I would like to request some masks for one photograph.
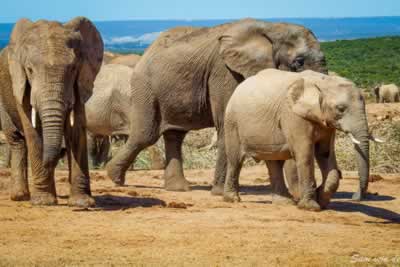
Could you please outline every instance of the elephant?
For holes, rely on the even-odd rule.
[[[136,66],[131,78],[132,101],[129,119],[135,122],[136,127],[131,128],[127,142],[106,166],[108,176],[118,185],[124,185],[126,171],[141,150],[153,144],[163,135],[166,149],[166,168],[164,174],[164,188],[170,191],[190,191],[189,183],[184,177],[182,162],[182,143],[188,131],[211,127],[216,127],[218,134],[218,149],[217,164],[211,193],[215,195],[222,194],[226,170],[226,159],[223,133],[224,113],[227,102],[238,84],[247,78],[266,68],[275,68],[292,71],[301,71],[307,69],[327,73],[325,57],[314,34],[305,27],[287,23],[272,23],[251,19],[245,19],[209,28],[179,27],[163,32],[146,51]]]
[[[12,31],[9,45],[0,53],[0,99],[5,112],[1,112],[1,121],[4,132],[11,149],[11,167],[12,171],[10,196],[13,201],[31,200],[32,205],[56,205],[57,201],[54,174],[56,166],[61,154],[64,140],[68,157],[70,189],[68,205],[84,207],[93,206],[95,202],[91,195],[86,138],[85,103],[92,93],[93,83],[102,63],[103,53],[103,41],[98,31],[91,21],[83,17],[77,17],[64,24],[53,21],[40,20],[35,22],[25,19],[18,20]],[[27,156],[28,152],[33,179],[30,192],[28,185],[27,166]]]
[[[89,133],[88,143],[89,157],[91,159],[93,168],[99,167],[104,163],[108,161],[111,147],[110,136],[121,137],[124,139],[128,136],[130,127],[135,127],[135,123],[129,120],[129,114],[131,106],[130,78],[133,72],[132,68],[128,66],[117,64],[108,64],[102,66],[96,78],[92,95],[85,104],[87,128]],[[158,147],[153,146],[149,148],[152,165],[152,169],[160,169],[164,168],[164,163]]]
[[[394,84],[389,84],[387,85],[375,86],[374,91],[376,98],[376,102],[379,103],[390,103],[399,102],[399,93],[400,95],[399,88]]]
[[[226,108],[224,124],[225,142],[228,165],[223,197],[225,201],[240,201],[239,192],[239,175],[243,161],[246,156],[265,161],[269,171],[274,194],[273,203],[291,203],[291,199],[285,184],[282,167],[285,160],[295,159],[299,180],[290,183],[299,187],[300,197],[298,207],[302,209],[318,211],[322,208],[326,208],[332,196],[338,188],[341,175],[336,160],[334,143],[336,130],[342,131],[349,135],[354,144],[357,156],[360,179],[358,194],[366,194],[368,186],[369,170],[369,140],[373,137],[369,135],[365,104],[361,91],[352,82],[337,76],[332,77],[327,75],[308,70],[300,73],[284,72],[279,70],[270,69],[262,71],[240,84],[231,97]],[[314,174],[314,156],[319,166],[323,177],[322,183],[317,189]]]

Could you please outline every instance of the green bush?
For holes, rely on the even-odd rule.
[[[334,72],[353,81],[359,86],[363,88],[370,88],[379,83],[394,83],[400,86],[400,37],[383,37],[377,38],[350,40],[344,40],[320,43],[326,56],[329,70]]]

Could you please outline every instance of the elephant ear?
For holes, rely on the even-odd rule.
[[[231,70],[240,74],[246,78],[253,75],[266,68],[277,68],[273,58],[273,45],[272,40],[265,35],[263,31],[263,24],[252,21],[248,21],[241,24],[233,26],[219,38],[220,48],[219,52],[227,67]]]
[[[289,87],[287,95],[287,98],[289,105],[294,113],[303,118],[326,126],[325,120],[322,114],[322,93],[320,89],[315,85],[310,85],[306,86],[306,84],[303,78],[300,78],[292,83]]]
[[[79,94],[81,102],[84,103],[89,99],[92,94],[93,90],[93,84],[96,76],[100,69],[102,63],[103,57],[103,42],[100,34],[97,30],[93,23],[86,18],[82,17],[77,17],[65,24],[64,26],[73,30],[80,33],[81,37],[80,49],[83,61],[79,70],[78,71],[78,78],[77,82],[79,89]]]
[[[27,77],[22,63],[24,60],[23,43],[21,40],[25,33],[28,27],[32,25],[31,21],[27,19],[20,19],[15,25],[12,32],[10,37],[10,41],[8,47],[8,56],[9,68],[12,84],[13,90],[13,94],[18,103],[22,104],[27,84]]]

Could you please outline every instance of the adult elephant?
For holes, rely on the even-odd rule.
[[[383,85],[375,87],[374,90],[375,95],[377,104],[378,103],[390,103],[399,102],[400,100],[400,92],[398,87],[394,84],[386,84],[388,85]]]
[[[225,147],[223,134],[224,112],[227,103],[236,86],[245,79],[266,68],[276,68],[284,70],[299,71],[310,69],[327,73],[325,58],[321,51],[319,43],[311,31],[301,26],[283,23],[271,23],[250,19],[247,19],[210,28],[196,28],[186,27],[173,29],[163,33],[149,48],[136,66],[131,78],[132,94],[133,92],[130,120],[135,121],[137,127],[131,128],[127,142],[106,166],[108,174],[116,184],[124,184],[126,170],[141,150],[157,141],[160,135],[164,136],[166,151],[165,189],[173,191],[185,191],[190,190],[189,184],[183,175],[181,146],[187,131],[216,126],[218,133],[218,156],[212,193],[221,195],[226,172],[226,164]]]
[[[88,149],[89,147],[89,158],[91,159],[93,167],[99,167],[104,163],[108,161],[111,146],[109,138],[113,136],[127,138],[131,127],[136,127],[135,123],[129,120],[129,115],[131,108],[131,98],[130,81],[133,71],[132,67],[116,64],[108,64],[102,66],[99,73],[96,78],[94,85],[93,94],[85,104],[87,128],[89,132]],[[152,169],[162,169],[164,165],[158,146],[152,146],[149,149],[151,159]]]
[[[63,139],[65,139],[69,162],[69,178],[71,185],[69,205],[76,206],[91,206],[95,203],[91,196],[87,155],[85,111],[84,104],[92,93],[93,83],[102,63],[103,51],[103,42],[99,33],[95,27],[87,18],[78,17],[64,24],[42,20],[35,22],[26,19],[22,19],[17,22],[12,32],[9,45],[2,52],[0,56],[0,96],[5,112],[1,112],[1,120],[3,129],[12,152],[11,166],[12,170],[11,185],[11,200],[30,200],[34,205],[52,205],[57,203],[54,175],[55,168],[59,158]],[[27,170],[27,151],[31,162],[33,180],[31,194],[28,187]]]

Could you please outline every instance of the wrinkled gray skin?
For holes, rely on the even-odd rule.
[[[400,97],[400,92],[398,87],[394,84],[387,84],[389,85],[384,85],[378,86],[374,88],[374,93],[376,98],[376,102],[379,103],[392,103],[399,102],[400,100],[399,95]]]
[[[335,129],[352,134],[360,143],[355,145],[356,152],[358,157],[360,180],[360,192],[365,194],[367,190],[369,171],[369,133],[364,99],[359,89],[354,84],[347,80],[336,76],[332,77],[311,71],[305,71],[301,73],[293,73],[270,69],[261,72],[240,84],[233,94],[227,106],[225,117],[225,134],[226,150],[228,161],[228,169],[223,198],[227,201],[239,201],[239,175],[244,158],[249,155],[257,160],[265,160],[268,167],[274,192],[273,203],[292,203],[283,178],[283,162],[294,157],[299,178],[299,208],[317,211],[326,207],[339,186],[340,172],[337,165],[334,147]],[[317,190],[314,172],[314,157],[318,162],[323,178],[322,183]]]
[[[126,171],[141,150],[155,143],[162,134],[164,136],[167,166],[164,175],[166,189],[173,191],[185,191],[190,190],[189,184],[183,175],[181,146],[187,131],[216,126],[218,133],[218,156],[212,194],[222,194],[226,170],[226,161],[223,128],[225,107],[236,86],[246,78],[265,68],[277,68],[285,70],[298,71],[309,69],[327,73],[325,59],[318,42],[311,31],[301,26],[290,24],[271,23],[249,19],[239,21],[210,28],[198,28],[184,27],[172,29],[163,33],[147,50],[137,65],[131,79],[132,93],[133,93],[130,120],[135,122],[136,127],[131,128],[127,142],[106,166],[108,174],[116,184],[124,184]]]
[[[134,69],[124,65],[114,64],[108,64],[102,66],[99,73],[96,78],[94,85],[93,94],[85,104],[87,128],[89,132],[88,144],[89,156],[93,167],[97,168],[108,161],[110,157],[110,150],[111,146],[110,137],[114,136],[126,140],[131,126],[131,122],[128,118],[131,107],[131,100],[130,79]],[[156,159],[163,159],[157,146],[153,146],[149,149],[152,160],[152,169],[163,169],[163,162]],[[133,123],[132,127],[136,126]]]
[[[94,205],[94,201],[91,197],[87,154],[85,112],[84,104],[92,92],[94,79],[102,64],[103,48],[103,43],[99,33],[90,21],[82,17],[78,17],[64,24],[42,20],[35,22],[23,19],[17,22],[12,32],[9,45],[0,53],[0,95],[5,111],[1,113],[1,118],[3,129],[12,152],[11,169],[11,200],[30,200],[34,205],[53,205],[57,203],[54,175],[54,171],[60,156],[63,139],[65,139],[69,165],[69,178],[71,185],[69,200],[69,205],[86,207]],[[27,153],[29,153],[30,163],[33,179],[30,191],[28,187],[27,170]]]
[[[11,152],[9,148],[9,146],[6,140],[5,136],[3,132],[0,132],[0,146],[2,147],[1,150],[3,161],[3,165],[2,163],[1,167],[8,168],[11,166]],[[0,112],[2,112],[1,109],[2,105],[0,102]],[[1,120],[0,123],[0,131],[2,131],[1,124]],[[1,119],[1,114],[0,117]]]

